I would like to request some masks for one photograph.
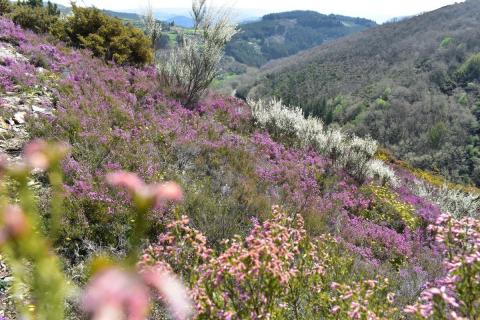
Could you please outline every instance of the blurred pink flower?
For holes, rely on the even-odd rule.
[[[44,170],[48,169],[52,162],[58,161],[64,158],[67,154],[69,150],[69,146],[63,143],[50,144],[42,140],[37,139],[31,142],[25,146],[24,151],[25,160],[27,165],[33,168]]]
[[[82,303],[85,311],[91,315],[92,319],[97,320],[111,320],[115,319],[134,320],[145,320],[148,314],[150,301],[150,288],[153,288],[158,293],[159,297],[166,306],[170,312],[172,317],[177,320],[185,320],[190,318],[193,313],[193,308],[190,300],[187,291],[179,280],[171,273],[164,268],[155,267],[143,270],[140,275],[135,273],[122,270],[118,268],[110,268],[96,275],[87,287],[84,293]]]
[[[172,317],[177,320],[188,320],[193,313],[193,307],[187,291],[183,285],[175,275],[163,268],[155,267],[146,269],[142,273],[143,279],[148,285],[157,290],[158,294],[169,310]]]
[[[141,191],[141,189],[145,188],[145,184],[136,174],[124,171],[119,171],[110,173],[106,176],[106,180],[108,184],[115,187],[119,187],[127,189],[131,194],[135,194]]]
[[[42,140],[35,140],[25,146],[24,151],[26,161],[31,167],[43,170],[47,169],[50,163],[49,159],[45,151],[48,147],[47,143]]]
[[[4,224],[0,230],[0,245],[12,238],[18,237],[26,233],[28,227],[28,223],[24,213],[20,207],[16,205],[8,205],[4,210],[0,219],[0,221]]]
[[[147,316],[149,305],[149,290],[139,277],[134,274],[115,268],[111,268],[100,273],[94,277],[87,287],[83,297],[83,306],[85,311],[90,314],[94,320],[110,320],[115,319],[138,320],[144,320]]]
[[[132,195],[148,201],[151,201],[156,208],[160,207],[165,203],[169,201],[177,202],[183,200],[183,193],[179,185],[173,182],[169,182],[158,184],[146,185],[136,174],[123,171],[117,171],[107,175],[106,178],[107,183],[111,186],[125,188]]]
[[[155,200],[155,206],[157,207],[168,201],[179,202],[183,200],[183,194],[182,190],[178,184],[171,182],[161,184],[157,185],[151,185],[152,194]]]

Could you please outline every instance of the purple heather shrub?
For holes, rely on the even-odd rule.
[[[428,200],[424,198],[418,196],[413,194],[407,187],[403,186],[396,189],[396,191],[402,201],[413,206],[415,210],[416,215],[420,217],[428,224],[434,223],[442,213],[437,205],[432,203]]]
[[[11,20],[0,17],[0,40],[8,42],[17,43],[27,40],[27,34],[30,35],[30,32],[26,31],[22,29],[18,26],[14,24]]]
[[[393,230],[387,227],[381,226],[364,219],[356,217],[353,217],[343,221],[341,233],[342,238],[356,246],[365,247],[370,248],[376,260],[373,262],[384,261],[395,256],[408,258],[412,256],[413,252],[414,240],[407,230],[404,234],[400,234]]]
[[[415,315],[420,319],[479,319],[480,313],[480,221],[469,217],[457,220],[443,213],[429,229],[435,234],[436,241],[443,246],[445,259],[444,264],[447,271],[445,276],[432,282],[421,294],[417,304],[407,307],[404,311]]]
[[[47,68],[52,71],[57,72],[61,71],[62,66],[64,66],[67,59],[68,59],[66,55],[60,51],[61,49],[65,50],[65,48],[59,45],[55,46],[48,44],[38,44],[30,41],[28,42],[22,42],[19,46],[19,52],[30,58],[31,62],[40,67]]]
[[[201,115],[212,116],[218,115],[217,119],[223,123],[231,129],[240,129],[253,120],[251,110],[242,101],[232,97],[226,97],[214,95],[208,97],[195,108]]]
[[[7,91],[11,91],[18,88],[20,86],[33,87],[37,83],[35,74],[36,74],[35,67],[28,63],[27,63],[9,58],[3,59],[3,65],[0,65],[0,89]]]

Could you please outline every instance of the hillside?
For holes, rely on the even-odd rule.
[[[337,123],[362,136],[370,135],[398,156],[421,168],[438,171],[454,180],[480,185],[480,156],[479,133],[480,107],[479,97],[480,79],[479,75],[480,29],[480,1],[468,1],[463,3],[450,6],[396,23],[391,23],[333,42],[318,47],[266,66],[249,94],[255,97],[274,96],[283,99],[284,103],[300,106],[308,113],[322,117],[328,123]]]
[[[450,312],[473,319],[478,316],[479,286],[480,214],[479,189],[444,183],[444,178],[416,169],[382,152],[374,140],[356,137],[323,125],[321,121],[303,116],[301,110],[288,108],[277,102],[245,101],[211,94],[189,109],[171,97],[155,66],[120,65],[94,57],[91,51],[67,47],[64,42],[26,31],[0,16],[0,106],[1,195],[0,212],[0,318],[71,319],[144,319],[151,310],[150,319],[177,319],[347,319],[352,318],[399,319],[407,317],[406,313],[418,313],[421,319],[447,319]],[[438,291],[450,305],[436,301]]]
[[[240,32],[229,44],[226,49],[226,53],[234,58],[239,62],[251,66],[260,66],[271,60],[280,58],[292,55],[298,52],[341,37],[367,29],[376,25],[375,22],[365,19],[348,17],[336,15],[326,15],[311,11],[294,11],[289,12],[270,14],[263,16],[261,20],[240,25]]]

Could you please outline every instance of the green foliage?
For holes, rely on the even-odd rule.
[[[439,148],[443,140],[448,133],[448,129],[445,124],[444,122],[438,122],[431,128],[430,129],[428,133],[429,140],[431,144],[434,148]]]
[[[458,102],[464,106],[467,106],[469,102],[469,99],[468,94],[464,93],[458,98]]]
[[[39,7],[43,7],[43,1],[41,0],[18,0],[16,4],[20,6],[25,5],[29,6],[33,8]]]
[[[258,67],[273,59],[292,55],[298,52],[315,46],[321,44],[326,41],[334,39],[367,29],[376,25],[373,21],[363,19],[332,15],[325,15],[311,11],[294,11],[282,13],[265,15],[261,21],[244,24],[241,27],[241,32],[226,46],[226,53],[234,58],[238,61],[245,64]]]
[[[122,21],[108,16],[97,8],[81,8],[73,5],[73,15],[61,20],[59,18],[60,13],[56,4],[48,2],[46,8],[40,3],[34,2],[30,3],[22,3],[14,7],[8,15],[16,24],[40,33],[49,33],[73,46],[89,49],[98,57],[121,64],[143,65],[153,62],[153,53],[150,47],[150,41],[141,30],[129,25],[124,25]]]
[[[448,48],[449,46],[453,44],[454,40],[452,37],[447,37],[449,36],[445,37],[442,41],[440,45],[441,48],[444,49]]]
[[[47,3],[47,10],[49,14],[55,16],[59,16],[60,14],[60,10],[58,8],[57,4],[54,4],[49,1]]]
[[[476,53],[469,58],[468,59],[465,63],[461,65],[457,72],[457,76],[459,80],[465,83],[472,81],[475,81],[480,82],[480,53]]]
[[[72,9],[74,14],[67,18],[64,25],[66,37],[73,46],[89,49],[97,56],[109,61],[113,60],[117,63],[122,64],[128,64],[141,65],[153,62],[153,53],[150,47],[150,39],[144,35],[142,31],[130,25],[124,25],[120,20],[108,16],[98,9],[94,8],[86,8],[78,7],[74,5]]]
[[[52,15],[50,10],[42,6],[19,5],[13,7],[13,9],[8,15],[15,23],[25,28],[30,29],[38,33],[48,33],[58,22],[58,15]]]
[[[387,108],[391,105],[388,102],[381,98],[377,98],[379,99],[376,99],[375,103],[378,107],[383,108]]]
[[[12,9],[12,6],[9,0],[0,0],[0,16],[10,13]]]

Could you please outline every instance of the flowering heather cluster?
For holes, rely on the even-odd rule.
[[[24,30],[18,26],[14,24],[10,19],[0,18],[0,40],[4,42],[9,42],[17,44],[17,43],[22,42],[32,37],[32,33]]]
[[[419,302],[415,305],[407,307],[405,311],[416,315],[421,318],[444,319],[478,319],[480,315],[480,221],[469,217],[456,220],[448,215],[442,215],[430,229],[436,236],[436,241],[444,246],[445,266],[447,274],[433,283],[429,288],[422,292]]]
[[[18,86],[30,87],[35,85],[37,83],[35,75],[36,71],[34,67],[30,63],[20,62],[10,59],[5,59],[1,61],[0,70],[0,90],[5,91],[12,91]]]
[[[381,281],[370,281],[340,284],[332,281],[332,274],[340,274],[348,268],[347,259],[339,258],[332,249],[338,245],[329,237],[310,239],[306,233],[302,217],[289,218],[280,208],[274,206],[271,219],[261,223],[255,223],[250,232],[244,239],[236,237],[223,243],[224,249],[219,252],[206,246],[206,239],[202,234],[188,226],[189,220],[185,217],[168,225],[168,232],[160,236],[159,243],[146,249],[139,267],[148,269],[153,266],[168,267],[179,272],[191,287],[191,295],[196,303],[197,319],[289,319],[308,318],[314,316],[329,319],[336,319],[341,315],[356,319],[382,319],[394,315],[396,311],[393,305],[393,294],[387,294],[388,286]],[[332,291],[331,295],[326,293]]]

